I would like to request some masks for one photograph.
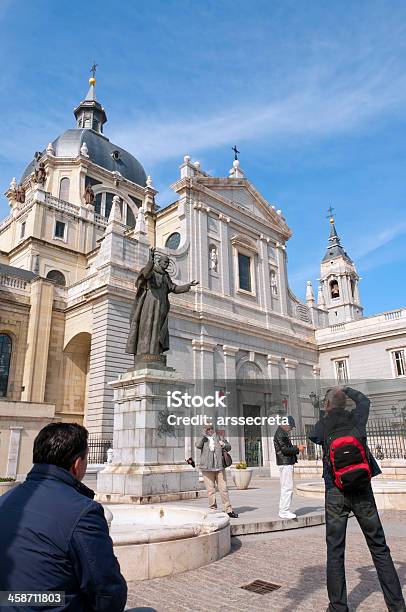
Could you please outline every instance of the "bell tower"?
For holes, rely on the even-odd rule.
[[[359,278],[354,263],[342,247],[335,226],[335,221],[333,215],[333,210],[330,206],[329,212],[330,232],[326,253],[321,263],[321,270],[320,283],[321,289],[318,300],[320,305],[328,311],[329,323],[331,325],[342,323],[363,317],[363,308],[360,302],[359,287]]]

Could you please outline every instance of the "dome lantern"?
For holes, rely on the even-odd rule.
[[[74,113],[76,120],[76,128],[85,128],[92,129],[97,132],[103,134],[103,126],[107,121],[107,117],[104,109],[100,103],[96,99],[95,87],[96,83],[95,73],[97,65],[94,63],[91,70],[93,76],[89,78],[89,89],[85,99],[74,109]]]

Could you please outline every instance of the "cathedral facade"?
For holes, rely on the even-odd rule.
[[[201,393],[212,389],[223,390],[231,380],[233,413],[242,416],[290,413],[296,419],[298,431],[305,433],[318,415],[319,406],[313,397],[320,397],[327,380],[342,382],[358,377],[377,398],[376,410],[383,415],[390,414],[392,399],[399,408],[404,400],[406,328],[406,309],[363,318],[356,267],[343,249],[332,219],[327,251],[321,265],[321,281],[316,301],[310,282],[304,304],[290,291],[287,274],[287,242],[292,234],[281,211],[274,207],[253,187],[236,158],[227,177],[212,177],[186,155],[173,186],[175,201],[161,210],[155,203],[156,190],[139,161],[103,135],[107,114],[95,95],[95,78],[91,78],[88,95],[74,111],[75,125],[35,154],[19,181],[13,179],[6,193],[11,213],[0,223],[0,474],[21,475],[30,467],[32,441],[39,428],[54,419],[84,423],[93,436],[109,441],[113,430],[113,393],[108,384],[133,365],[133,357],[124,352],[137,273],[146,263],[151,245],[170,258],[169,275],[177,285],[195,279],[200,282],[189,294],[171,295],[169,364]],[[233,457],[251,460],[252,444],[261,449],[252,460],[266,466],[272,461],[272,432],[266,424],[249,430],[242,425],[233,437]],[[192,454],[193,435],[184,451]],[[263,390],[257,381],[269,381]],[[378,380],[386,380],[384,393]]]

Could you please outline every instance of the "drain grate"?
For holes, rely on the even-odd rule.
[[[252,592],[259,594],[264,594],[269,593],[278,589],[282,587],[279,585],[261,580],[254,580],[254,581],[246,585],[239,587],[246,590]]]

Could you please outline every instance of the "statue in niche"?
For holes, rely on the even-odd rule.
[[[167,255],[160,256],[157,262],[155,258],[155,249],[151,247],[148,261],[138,274],[136,281],[136,294],[130,316],[130,329],[126,346],[126,352],[134,355],[145,361],[165,361],[163,353],[169,350],[168,316],[170,308],[170,303],[168,298],[170,293],[180,294],[190,291],[191,287],[197,285],[198,281],[194,280],[184,285],[177,285],[173,283],[167,271],[170,261]]]
[[[38,184],[43,186],[45,183],[47,174],[45,168],[45,166],[43,162],[39,162],[37,165],[36,169],[34,170],[34,174],[33,178],[34,182]]]
[[[275,270],[271,270],[270,275],[270,281],[271,291],[272,295],[277,296],[278,294],[278,290],[277,279]]]
[[[95,200],[95,197],[94,192],[91,186],[89,185],[87,185],[85,189],[84,197],[86,205],[93,205]]]
[[[20,183],[14,191],[15,196],[15,200],[20,203],[24,203],[25,201],[25,190],[21,183]]]
[[[217,249],[213,244],[210,248],[209,253],[209,262],[210,270],[217,273],[218,269],[218,260]]]

